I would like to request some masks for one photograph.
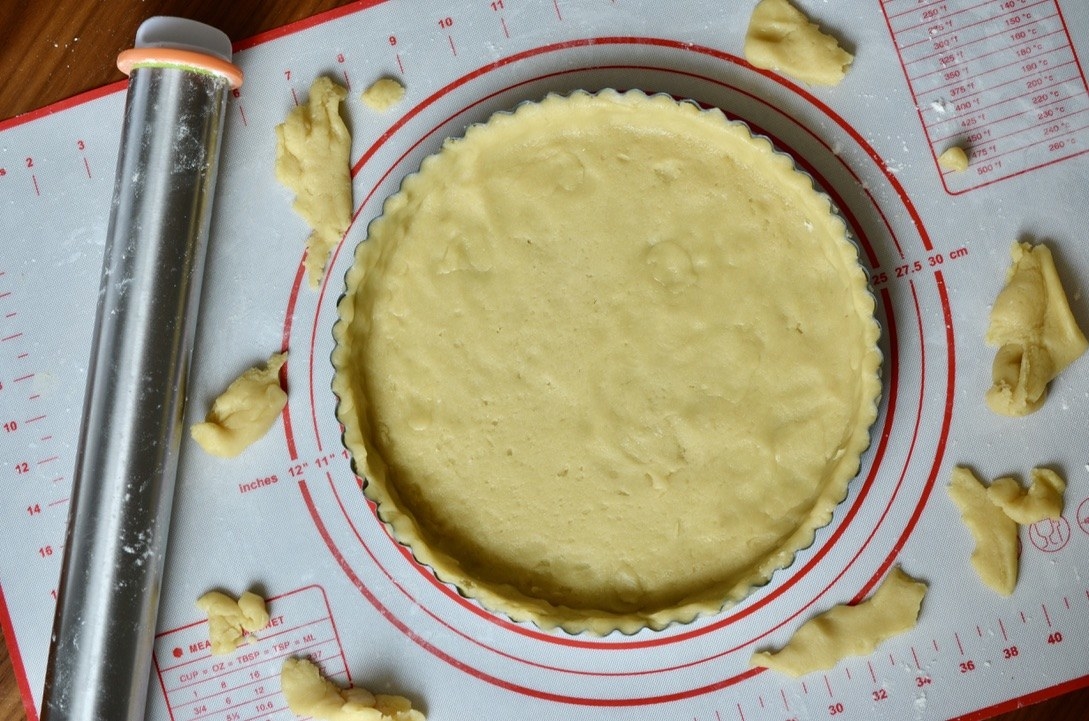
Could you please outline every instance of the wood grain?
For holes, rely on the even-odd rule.
[[[14,0],[0,1],[0,28],[4,28],[4,38],[0,45],[0,66],[8,75],[0,86],[0,121],[124,78],[113,64],[118,53],[131,46],[138,26],[145,18],[158,14],[186,16],[220,28],[234,39],[243,39],[348,3],[341,0],[294,0],[288,3],[257,0],[113,0],[109,2]],[[1085,689],[997,717],[998,721],[1085,721],[1089,716],[1089,689]],[[27,717],[6,645],[0,642],[0,721],[23,721]]]
[[[81,0],[54,0],[48,3],[32,0],[0,1],[0,28],[4,28],[4,40],[0,45],[0,66],[8,75],[0,86],[0,119],[4,119],[124,78],[114,65],[117,53],[132,46],[137,28],[144,19],[156,15],[177,15],[201,21],[223,30],[234,40],[244,39],[333,8],[353,4],[342,0],[294,0],[290,2],[262,2],[258,0],[114,0],[108,2],[85,2]]]
[[[11,659],[8,652],[6,642],[1,642],[0,647],[0,721],[22,721],[26,717],[17,680],[15,676]],[[4,639],[2,631],[0,633],[0,639]]]

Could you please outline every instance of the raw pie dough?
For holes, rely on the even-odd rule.
[[[319,287],[331,251],[338,244],[350,225],[352,214],[352,192],[349,163],[351,144],[350,134],[339,113],[339,105],[348,92],[326,76],[319,76],[312,84],[307,102],[293,109],[284,122],[275,128],[277,140],[276,173],[278,180],[295,193],[294,209],[313,229],[307,243],[305,263],[311,287]]]
[[[291,711],[300,717],[307,717],[320,721],[425,721],[425,715],[411,708],[411,703],[401,696],[374,694],[365,689],[357,687],[342,689],[321,675],[320,669],[307,659],[289,658],[283,662],[281,674],[281,687],[284,698]]]
[[[988,344],[998,348],[992,370],[993,384],[986,394],[987,405],[996,413],[1009,416],[1023,416],[1038,410],[1046,399],[1048,383],[1083,353],[1089,345],[1074,319],[1049,249],[1041,244],[1015,243],[1012,248],[1012,264],[1008,272],[1006,284],[994,303],[985,339]]]
[[[260,596],[249,591],[245,592],[236,600],[225,594],[217,591],[210,591],[197,600],[196,605],[207,614],[212,655],[229,654],[237,649],[247,638],[247,634],[263,629],[268,625],[270,618],[264,599]]]
[[[376,81],[362,93],[361,99],[367,106],[376,111],[381,112],[387,111],[403,99],[405,92],[404,86],[394,78],[385,77]]]
[[[1032,481],[1030,487],[1025,491],[1013,477],[1004,477],[995,480],[988,489],[988,497],[994,504],[1002,509],[1012,520],[1022,525],[1030,525],[1048,518],[1057,518],[1062,515],[1064,504],[1065,480],[1052,470],[1044,468],[1036,468],[1031,471]]]
[[[969,166],[969,159],[966,151],[961,146],[951,146],[941,153],[938,159],[939,166],[944,169],[955,172],[964,172]]]
[[[663,96],[608,92],[549,98],[497,116],[443,146],[388,202],[356,256],[336,328],[335,383],[345,438],[381,516],[424,564],[492,609],[550,629],[632,632],[713,612],[768,580],[829,521],[868,444],[880,386],[874,301],[843,223],[788,158],[723,115]]]
[[[1018,551],[1018,524],[989,499],[988,490],[970,469],[958,466],[953,469],[948,491],[951,498],[960,511],[963,520],[975,540],[975,547],[970,561],[981,580],[1000,595],[1009,596],[1016,587],[1019,572]]]
[[[235,457],[253,443],[265,435],[283,410],[287,402],[287,393],[280,387],[279,373],[287,358],[287,352],[272,355],[265,366],[252,368],[246,371],[227,388],[213,403],[205,422],[193,425],[190,430],[192,438],[209,454],[225,458]]]
[[[754,653],[749,666],[768,668],[797,678],[819,670],[831,669],[844,657],[869,655],[885,640],[915,627],[927,586],[896,567],[869,599],[853,606],[839,605],[805,622],[780,651]]]
[[[756,67],[780,72],[810,84],[832,86],[840,83],[853,60],[853,56],[841,48],[834,37],[824,33],[801,12],[786,0],[761,0],[754,9],[745,39],[744,52],[745,58]]]

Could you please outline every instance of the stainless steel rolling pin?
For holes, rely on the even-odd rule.
[[[231,62],[231,43],[221,31],[187,19],[158,17],[141,24],[134,48],[119,55],[118,66],[130,76],[87,386],[63,565],[42,704],[43,721],[134,721],[144,718],[165,550],[182,435],[183,411],[228,94],[241,83],[241,73]]]

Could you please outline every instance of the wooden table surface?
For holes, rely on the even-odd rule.
[[[269,2],[261,0],[111,0],[107,2],[86,2],[82,0],[0,0],[0,27],[5,29],[0,47],[0,66],[8,75],[0,86],[0,121],[123,78],[113,62],[119,52],[131,46],[140,21],[154,15],[177,15],[202,21],[224,30],[235,41],[350,3],[343,0],[291,0],[287,2]],[[1000,721],[1085,721],[1089,716],[1089,689],[1084,689],[996,717]],[[0,644],[0,721],[21,721],[27,718],[5,642]]]

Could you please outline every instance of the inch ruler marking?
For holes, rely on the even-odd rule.
[[[36,706],[40,703],[40,685],[52,624],[64,545],[86,373],[84,354],[89,347],[102,250],[92,234],[105,225],[106,211],[94,199],[108,198],[113,179],[95,171],[107,156],[117,156],[107,130],[89,122],[78,127],[43,129],[33,120],[8,124],[2,131],[10,158],[0,162],[0,190],[13,212],[4,214],[2,226],[10,237],[17,239],[0,268],[0,477],[5,493],[0,519],[8,529],[0,571],[4,605],[0,613],[10,620],[13,632],[7,640],[25,704]]]
[[[947,193],[957,194],[1089,152],[1089,86],[1075,52],[1057,0],[987,0],[966,7],[952,0],[917,5],[907,10],[899,10],[897,0],[882,0],[882,8],[934,157],[952,145],[961,145],[969,151],[970,167],[966,173],[940,172]]]
[[[49,404],[50,375],[33,370],[32,339],[21,326],[17,290],[11,283],[14,274],[0,270],[0,398],[4,399],[4,415],[0,420],[0,466],[8,481],[7,499],[15,506],[13,515],[26,521],[26,532],[18,534],[9,551],[26,559],[28,571],[23,582],[36,587],[29,601],[37,605],[55,602],[60,559],[63,551],[63,535],[67,518],[68,486],[67,465],[53,434],[68,435],[51,427],[53,411]]]

